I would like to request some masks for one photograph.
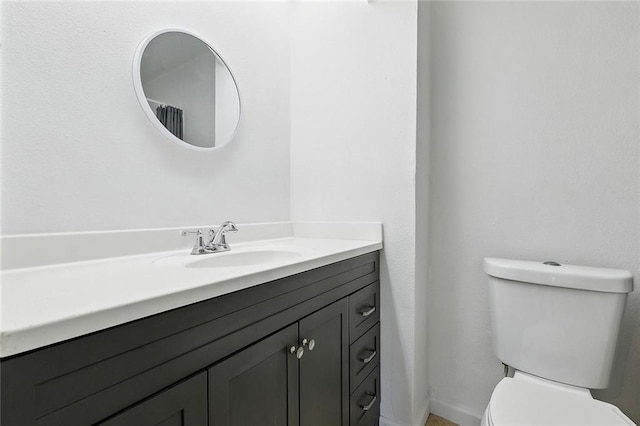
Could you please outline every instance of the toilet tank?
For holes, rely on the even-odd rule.
[[[613,362],[617,338],[627,293],[633,290],[633,278],[628,271],[551,263],[490,258],[484,258],[484,270],[489,276],[489,292],[494,352],[502,362],[516,369],[547,379],[580,387],[596,389],[607,387]]]

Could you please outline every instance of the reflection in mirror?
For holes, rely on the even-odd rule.
[[[238,90],[234,79],[229,69],[217,53],[207,44],[195,35],[179,30],[164,30],[151,35],[139,46],[134,63],[134,83],[139,100],[148,117],[160,131],[175,141],[188,144],[192,148],[200,150],[218,147],[228,142],[234,135],[240,117],[240,102]]]

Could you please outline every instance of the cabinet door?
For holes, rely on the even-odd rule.
[[[209,426],[298,426],[298,365],[296,355],[289,352],[290,346],[297,346],[298,328],[296,323],[249,347],[210,368],[209,373]]]
[[[207,426],[207,387],[206,372],[197,375],[163,391],[109,419],[98,424],[101,426]]]
[[[349,347],[348,329],[349,325],[348,314],[349,301],[345,298],[336,302],[305,318],[299,322],[300,335],[300,342],[307,340],[304,354],[300,360],[300,426],[325,426],[348,425],[349,387],[348,361]]]

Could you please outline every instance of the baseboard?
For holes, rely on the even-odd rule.
[[[425,425],[431,409],[430,405],[430,401],[428,398],[423,409],[423,411],[419,417],[420,420],[417,426],[423,426]]]
[[[479,426],[481,423],[481,419],[482,415],[474,412],[470,410],[455,406],[432,397],[430,400],[430,412],[436,415],[462,426]]]

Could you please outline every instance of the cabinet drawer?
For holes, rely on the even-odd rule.
[[[350,426],[372,426],[378,424],[380,405],[380,368],[375,368],[350,397]]]
[[[350,346],[350,393],[353,393],[358,386],[362,381],[366,377],[375,369],[379,362],[380,340],[380,325],[378,323],[374,326],[355,342]]]
[[[350,342],[352,343],[356,340],[366,331],[379,321],[380,314],[379,301],[379,281],[368,286],[353,294],[349,297],[350,327]]]

